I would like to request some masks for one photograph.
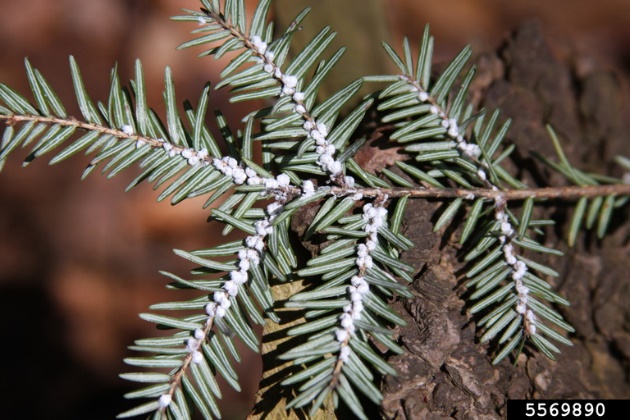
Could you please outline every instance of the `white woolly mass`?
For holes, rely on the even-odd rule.
[[[349,346],[346,345],[341,347],[339,355],[339,358],[342,362],[347,363],[349,359],[350,350]]]
[[[326,138],[328,130],[325,124],[316,122],[315,118],[308,112],[304,103],[305,94],[298,90],[299,80],[298,76],[283,73],[281,69],[273,62],[274,54],[268,49],[268,45],[261,40],[259,36],[253,36],[250,40],[254,50],[258,55],[264,71],[270,74],[281,83],[280,96],[290,96],[295,103],[294,111],[305,119],[303,127],[307,132],[307,136],[313,140],[317,146],[316,152],[319,156],[317,163],[322,169],[330,174],[331,178],[335,177],[341,174],[343,170],[343,164],[334,158],[335,149],[333,145],[328,142]]]
[[[343,342],[347,340],[349,338],[349,334],[347,330],[345,329],[337,329],[335,332],[337,341],[339,342]]]
[[[249,276],[248,272],[253,265],[259,265],[265,246],[264,238],[274,230],[270,222],[282,212],[284,206],[276,201],[268,205],[267,210],[268,217],[254,223],[255,234],[245,238],[244,243],[246,248],[239,251],[237,255],[238,259],[237,264],[238,268],[229,272],[229,279],[224,282],[221,289],[213,293],[213,302],[206,305],[205,310],[209,317],[223,317],[232,304],[230,299],[238,296],[240,286],[247,283]],[[221,159],[214,159],[213,164],[220,172],[233,174],[236,170],[237,175],[242,174],[245,179],[240,183],[249,182],[253,179],[270,189],[285,188],[290,186],[290,178],[284,173],[275,178],[261,178],[250,168],[243,169],[238,166],[238,162],[232,158],[225,157]]]
[[[499,222],[500,240],[505,261],[512,269],[512,278],[518,297],[515,311],[524,316],[524,328],[531,334],[536,334],[536,317],[533,311],[528,308],[529,288],[522,283],[527,271],[526,263],[517,259],[511,239],[515,231],[504,209],[506,203],[502,196],[496,196],[495,201],[495,218]],[[469,143],[464,137],[464,133],[460,129],[456,119],[448,117],[445,112],[431,102],[429,113],[437,116],[442,119],[441,126],[447,130],[446,135],[457,142],[457,148],[463,156],[475,161],[481,156],[481,149],[477,144]],[[418,98],[420,102],[430,101],[430,95],[422,89],[417,83],[405,76],[400,76],[401,80],[406,80],[410,85],[410,91],[418,92]],[[487,164],[482,162],[476,173],[477,177],[489,188],[498,192],[497,186],[488,183]],[[366,227],[366,232],[375,232],[378,228],[378,222],[371,221],[371,227]],[[357,265],[361,263],[365,264],[365,258],[370,256],[361,256],[358,251]],[[370,244],[370,238],[366,244],[366,248],[372,251],[376,244]],[[364,209],[364,218],[368,220],[370,208]],[[630,173],[626,180],[625,176],[623,181],[630,184]],[[463,198],[474,199],[474,194],[470,194]],[[373,239],[376,240],[376,234]]]
[[[250,42],[251,42],[256,52],[262,55],[264,55],[266,50],[267,50],[267,43],[263,41],[262,40],[258,35],[256,35],[251,38]]]
[[[290,180],[289,176],[283,173],[284,174],[279,174],[276,178],[276,179],[278,183],[279,187],[288,187],[290,184]]]
[[[198,364],[202,362],[203,360],[203,356],[201,352],[197,350],[192,352],[192,362],[196,364]]]
[[[369,292],[369,285],[362,275],[367,271],[372,268],[373,264],[372,258],[369,254],[376,249],[378,242],[378,228],[385,225],[387,214],[387,210],[383,207],[368,203],[363,206],[363,219],[367,222],[363,230],[369,234],[365,242],[358,245],[356,250],[357,258],[355,262],[359,270],[359,275],[356,275],[351,278],[351,286],[348,286],[347,291],[351,302],[343,307],[343,312],[340,316],[340,324],[341,328],[336,329],[335,334],[337,341],[342,344],[338,357],[342,362],[347,363],[349,354],[349,349],[347,341],[354,332],[356,328],[353,321],[361,319],[361,314],[364,308],[364,301],[365,297]]]
[[[223,318],[226,314],[226,309],[220,306],[218,306],[215,311],[214,316],[218,317],[219,318]]]
[[[130,125],[125,125],[127,124],[123,125],[122,124],[121,130],[123,133],[129,136],[133,135],[133,127]]]
[[[219,159],[215,157],[212,161],[212,165],[219,171],[225,175],[231,177],[234,183],[238,185],[241,185],[247,182],[250,185],[257,185],[262,181],[251,168],[242,168],[236,159],[226,156]],[[197,153],[196,157],[198,158],[207,156],[207,149],[203,149]],[[191,164],[191,158],[189,158],[189,164]],[[256,181],[252,181],[252,179],[256,179]]]
[[[301,104],[297,104],[294,109],[296,113],[300,114],[302,115],[306,113],[306,108]]]
[[[233,297],[237,296],[238,292],[238,286],[236,282],[232,280],[229,280],[224,283],[222,287],[227,293],[229,296]],[[236,273],[240,273],[242,272],[238,272]]]
[[[159,397],[158,401],[160,409],[163,409],[169,406],[172,401],[172,398],[170,394],[164,394]]]
[[[311,196],[314,194],[315,190],[313,182],[309,180],[305,180],[302,184],[302,197],[306,198]]]
[[[195,328],[194,335],[195,339],[199,340],[200,341],[204,339],[205,339],[206,334],[205,333],[201,328],[197,328],[196,330]]]
[[[498,196],[495,200],[495,219],[499,222],[500,232],[499,240],[502,244],[504,258],[507,263],[512,269],[511,277],[514,282],[514,287],[517,293],[516,312],[524,316],[523,324],[528,333],[532,334],[536,334],[536,318],[534,313],[528,307],[530,289],[523,284],[523,280],[528,270],[525,262],[517,259],[514,253],[514,246],[509,240],[515,231],[504,209],[505,201],[504,197]]]
[[[214,316],[214,315],[216,308],[216,304],[213,302],[209,302],[211,303],[206,304],[204,308],[207,315],[210,316]]]
[[[185,159],[190,166],[194,166],[202,163],[207,165],[209,156],[208,150],[204,148],[198,151],[191,148],[185,148],[183,149],[165,141],[164,139],[159,138],[155,140],[162,145],[160,146],[168,153],[169,157],[173,157],[179,155],[184,159]],[[221,159],[213,159],[213,165],[224,173],[229,170],[224,163],[222,163],[225,158]],[[145,144],[145,140],[138,139],[135,146],[138,148]],[[228,175],[232,176],[231,170]]]
[[[187,350],[190,352],[196,351],[199,347],[200,345],[199,341],[193,338],[191,338],[187,340]]]

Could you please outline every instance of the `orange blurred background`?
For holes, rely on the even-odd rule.
[[[45,158],[34,162],[26,169],[19,168],[26,153],[17,151],[0,174],[0,326],[3,336],[0,390],[4,418],[107,419],[132,406],[121,395],[134,387],[116,376],[127,369],[121,361],[134,339],[156,334],[153,326],[137,318],[152,303],[186,298],[183,293],[165,290],[166,279],[156,272],[161,269],[185,276],[191,265],[171,254],[172,247],[188,250],[213,246],[220,231],[216,225],[205,223],[210,211],[201,209],[203,200],[190,200],[174,207],[167,203],[155,204],[156,193],[146,183],[125,195],[123,190],[134,176],[133,170],[108,180],[95,173],[82,183],[78,179],[89,159],[81,156],[50,168]],[[206,81],[218,81],[219,65],[211,58],[196,59],[197,50],[175,51],[176,46],[189,39],[195,25],[170,22],[168,17],[179,13],[180,8],[198,9],[198,0],[0,0],[0,81],[26,94],[28,90],[22,59],[27,56],[57,90],[73,115],[79,114],[73,98],[67,56],[75,55],[92,98],[102,100],[107,97],[110,68],[117,62],[122,81],[131,78],[135,58],[143,59],[150,104],[160,112],[164,66],[172,66],[179,100],[188,98],[195,104]],[[615,68],[627,80],[630,63],[630,0],[560,0],[556,1],[506,0],[382,0],[388,8],[378,19],[386,19],[394,45],[399,45],[403,35],[417,41],[428,21],[436,38],[436,59],[445,61],[467,43],[472,43],[476,52],[491,51],[525,18],[541,19],[559,54],[572,55],[578,66]],[[245,357],[239,373],[244,391],[240,395],[224,387],[223,418],[242,419],[252,404],[261,369],[259,357],[242,347]],[[233,126],[256,104],[229,106],[226,91],[212,93],[212,105],[222,109]]]

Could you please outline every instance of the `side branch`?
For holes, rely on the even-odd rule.
[[[495,200],[501,198],[506,201],[518,201],[533,197],[539,199],[550,199],[575,200],[585,197],[590,198],[594,197],[615,195],[622,196],[630,196],[630,184],[613,184],[609,185],[549,187],[514,190],[478,189],[446,188],[420,188],[416,189],[402,188],[355,188],[351,190],[340,187],[330,187],[331,194],[342,195],[360,193],[365,197],[377,197],[386,195],[392,198],[407,196],[414,198],[463,198],[467,199],[486,198]]]
[[[4,120],[6,125],[10,125],[25,122],[33,121],[46,124],[63,126],[64,127],[73,126],[86,131],[93,131],[113,136],[122,139],[137,141],[142,141],[155,147],[161,147],[164,141],[134,134],[128,134],[122,130],[117,129],[78,120],[73,117],[64,118],[56,117],[49,117],[38,115],[13,115],[0,115],[0,121]],[[173,147],[183,150],[185,148],[178,146]]]

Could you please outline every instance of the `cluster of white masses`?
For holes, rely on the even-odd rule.
[[[355,263],[359,271],[358,275],[352,277],[351,284],[347,289],[350,299],[350,303],[344,306],[343,313],[340,317],[340,325],[342,326],[335,331],[337,341],[341,343],[341,348],[338,358],[345,363],[348,362],[350,351],[348,344],[348,340],[355,331],[355,320],[361,319],[361,313],[364,308],[364,299],[369,291],[369,285],[363,277],[366,271],[372,268],[373,262],[370,253],[375,250],[378,244],[378,229],[386,223],[387,211],[384,207],[376,206],[369,203],[364,205],[363,210],[363,219],[367,222],[363,229],[368,235],[366,241],[357,246],[357,257]]]
[[[172,157],[178,155],[187,160],[188,165],[210,164],[224,175],[231,177],[235,185],[262,185],[266,188],[261,194],[274,196],[275,201],[268,205],[266,209],[267,217],[254,223],[255,233],[244,240],[245,248],[238,252],[237,268],[229,273],[229,279],[224,282],[220,290],[213,292],[212,301],[205,305],[205,311],[208,317],[206,329],[210,328],[215,317],[220,318],[225,316],[239,292],[239,287],[247,282],[252,264],[258,265],[263,257],[266,236],[272,233],[272,223],[284,209],[281,203],[286,201],[291,184],[289,176],[281,174],[274,178],[261,177],[253,169],[243,166],[233,157],[210,158],[206,149],[198,151],[173,145],[159,138],[162,148]],[[317,164],[334,179],[341,175],[343,171],[342,163],[335,158],[336,147],[327,140],[328,128],[309,113],[304,104],[305,94],[298,89],[299,81],[296,76],[284,74],[274,62],[274,54],[259,36],[253,36],[249,41],[265,71],[281,83],[281,96],[290,96],[295,104],[294,111],[304,118],[303,127],[316,146],[315,151],[319,155]],[[373,264],[370,254],[377,246],[377,231],[385,222],[387,213],[386,209],[366,204],[363,209],[367,223],[364,229],[369,236],[364,243],[358,245],[356,264],[359,270],[359,275],[352,277],[348,292],[351,302],[344,307],[344,311],[340,318],[341,327],[336,330],[336,338],[342,345],[339,355],[340,360],[348,362],[350,349],[346,342],[355,329],[354,320],[360,319],[365,295],[369,292],[369,285],[362,276]],[[206,338],[206,331],[197,328],[185,344],[193,363],[199,363],[204,359],[200,349],[203,342]],[[309,197],[315,193],[315,186],[311,180],[305,180],[302,184],[302,197]],[[158,400],[161,409],[168,407],[172,400],[171,394],[162,394]],[[351,189],[354,185],[354,178],[345,175],[343,182]],[[125,125],[121,129],[125,135],[133,135],[133,127]],[[146,142],[137,139],[137,147],[141,147]],[[200,24],[205,24],[206,20],[200,17]],[[354,198],[358,201],[362,197],[358,195]]]
[[[527,271],[527,265],[522,261],[517,259],[514,253],[514,247],[511,241],[514,230],[505,211],[505,203],[500,197],[495,200],[495,217],[500,225],[500,234],[499,239],[502,244],[505,262],[513,269],[511,275],[518,296],[516,310],[524,319],[523,323],[527,333],[536,334],[536,317],[533,311],[528,307],[529,293],[529,288],[524,285],[523,279]],[[433,101],[428,92],[424,91],[417,83],[401,75],[401,79],[406,80],[410,85],[409,89],[413,92],[418,92],[418,100],[423,103],[430,103],[429,112],[441,119],[440,125],[447,130],[446,136],[456,141],[456,146],[463,156],[470,159],[480,166],[476,173],[478,178],[490,188],[497,190],[497,187],[489,183],[487,173],[488,163],[477,160],[481,155],[481,148],[477,145],[466,141],[463,131],[459,128],[456,118],[448,118],[446,113]],[[470,198],[475,198],[472,194]]]

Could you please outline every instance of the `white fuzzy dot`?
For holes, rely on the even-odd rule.
[[[427,101],[429,98],[429,97],[428,93],[424,92],[420,92],[418,96],[419,100],[423,102]]]
[[[509,222],[502,222],[501,225],[501,231],[504,236],[511,236],[514,232],[514,230]]]
[[[239,269],[246,272],[247,271],[250,269],[250,262],[246,259],[241,259],[239,262]]]
[[[197,350],[199,347],[199,343],[196,339],[192,338],[191,338],[187,340],[187,342],[186,346],[187,350],[191,352]]]
[[[364,282],[365,282],[364,278],[359,276],[353,276],[351,279],[351,284],[356,287],[357,287]]]
[[[339,360],[340,360],[345,363],[348,363],[350,352],[350,348],[346,345],[345,345],[341,347],[339,354]]]
[[[268,191],[269,190],[275,189],[279,187],[278,181],[276,179],[272,178],[266,178],[264,181],[265,187]]]
[[[317,145],[324,145],[326,142],[325,136],[319,131],[314,129],[310,131],[310,137],[314,140]]]
[[[288,187],[290,184],[290,177],[287,175],[283,173],[281,174],[280,174],[276,177],[277,181],[279,187]]]
[[[201,352],[199,351],[193,351],[192,354],[192,361],[193,363],[198,364],[202,362],[203,360],[203,356]]]
[[[200,341],[204,340],[206,336],[205,332],[202,329],[198,328],[194,330],[194,338]]]
[[[335,332],[336,338],[338,342],[344,342],[348,339],[349,335],[346,329],[337,329]]]
[[[123,133],[129,136],[133,134],[133,127],[130,125],[124,124],[126,125],[122,125],[121,129]]]
[[[229,294],[227,295],[234,297],[238,295],[238,287],[235,281],[229,280],[231,281],[226,281],[223,285],[223,289]]]
[[[315,190],[313,182],[309,180],[305,180],[302,184],[302,196],[304,197],[308,197],[313,195]]]
[[[292,75],[283,75],[282,80],[283,84],[287,87],[292,88],[296,87],[298,82],[298,78],[296,76]]]
[[[172,401],[172,399],[171,395],[167,394],[164,394],[160,396],[158,400],[159,406],[162,410],[163,409],[169,406]]]
[[[240,168],[235,168],[232,173],[233,181],[234,179],[235,184],[239,185],[243,184],[247,180],[247,176],[244,171]]]
[[[215,291],[213,294],[213,301],[219,305],[221,305],[222,302],[228,299],[225,292],[221,291]]]
[[[368,293],[369,291],[369,285],[365,282],[363,282],[363,283],[357,286],[357,290],[360,294],[364,295]]]
[[[321,166],[328,167],[332,165],[334,161],[334,159],[332,156],[325,154],[321,154],[318,160],[318,161]]]
[[[532,323],[536,322],[536,317],[533,311],[532,310],[528,310],[526,314],[526,317],[528,321]]]
[[[250,236],[245,239],[245,241],[246,245],[253,250],[262,251],[264,247],[264,243],[262,239],[258,236]]]
[[[342,172],[342,163],[339,161],[334,161],[333,163],[328,166],[328,170],[334,175],[336,175]]]
[[[373,261],[371,257],[370,256],[366,256],[368,257],[365,257],[364,268],[367,269],[371,269],[373,266]]]
[[[208,316],[214,316],[215,314],[216,308],[216,304],[212,302],[205,305],[205,311]]]
[[[478,158],[481,154],[481,150],[478,145],[474,144],[468,144],[466,151],[466,153],[470,156],[474,158]]]
[[[248,259],[251,263],[256,265],[259,264],[260,260],[260,256],[258,252],[255,250],[250,250],[247,250],[247,257]]]

